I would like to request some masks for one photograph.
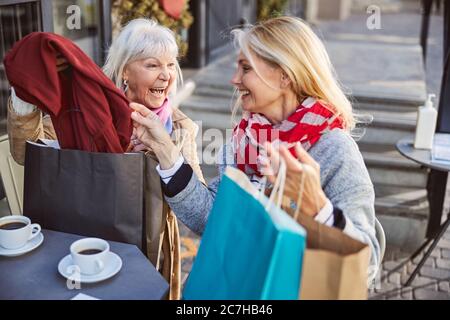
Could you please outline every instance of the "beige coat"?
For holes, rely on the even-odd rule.
[[[147,243],[147,256],[170,284],[169,299],[180,299],[181,289],[181,275],[180,238],[177,219],[165,201],[161,187],[161,181],[156,169],[157,162],[153,154],[149,150],[146,154],[146,173],[145,198],[146,214],[145,218]],[[35,141],[39,138],[58,140],[49,116],[43,116],[41,112],[37,110],[28,115],[22,116],[15,113],[9,100],[7,127],[9,137],[11,153],[15,161],[23,166],[25,157],[25,140]],[[199,164],[195,139],[198,131],[198,126],[177,108],[172,114],[173,128],[172,139],[179,148],[187,163],[191,165],[194,172],[203,183],[204,179]]]

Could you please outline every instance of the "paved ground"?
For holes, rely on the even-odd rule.
[[[378,277],[370,290],[370,299],[450,299],[450,230],[448,230],[410,287],[402,286],[418,262],[418,258],[399,270],[389,273],[412,252],[388,247],[383,265]],[[366,29],[365,24],[367,17],[364,13],[354,15],[344,22],[334,22],[320,23],[316,27],[325,39],[339,39],[340,37],[376,41],[389,41],[408,44],[419,42],[419,37],[421,17],[418,8],[411,7],[407,12],[392,14],[381,14],[382,29],[373,31]],[[426,64],[427,76],[427,92],[439,92],[442,69],[442,24],[443,20],[441,15],[434,15],[431,20],[430,27],[430,34]],[[184,282],[191,268],[200,239],[185,227],[181,225],[182,241],[182,276]],[[448,195],[447,199],[450,200],[450,188],[447,188]],[[447,202],[445,210],[449,212],[449,206]]]
[[[447,231],[422,268],[418,275],[410,286],[402,286],[406,281],[420,259],[420,256],[397,271],[392,272],[399,264],[403,260],[391,261],[385,261],[380,276],[375,283],[370,293],[371,299],[402,299],[406,300],[417,299],[450,299],[450,230]]]

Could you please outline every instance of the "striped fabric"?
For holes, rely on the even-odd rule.
[[[233,144],[237,166],[242,171],[251,176],[261,177],[260,167],[258,156],[263,153],[263,144],[267,141],[272,142],[275,146],[284,145],[288,148],[293,155],[296,156],[294,147],[296,142],[300,142],[304,149],[308,150],[320,139],[321,135],[335,128],[343,128],[343,121],[321,103],[313,98],[310,97],[305,99],[293,114],[279,124],[273,126],[262,114],[250,113],[245,114],[239,124],[234,128],[233,135]]]

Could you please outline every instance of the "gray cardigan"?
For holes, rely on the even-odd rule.
[[[374,188],[357,145],[350,135],[341,129],[335,129],[323,135],[317,143],[309,150],[309,154],[319,163],[321,172],[321,182],[323,190],[333,206],[342,210],[345,218],[345,227],[342,232],[367,244],[371,247],[370,276],[377,272],[380,253],[379,245],[375,233]],[[167,202],[179,219],[192,230],[200,235],[203,233],[221,178],[227,165],[236,166],[231,146],[225,144],[218,156],[219,163],[218,167],[219,175],[207,186],[201,183],[193,173],[185,188],[172,197],[166,197]]]

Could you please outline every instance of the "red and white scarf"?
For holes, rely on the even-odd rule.
[[[234,128],[232,140],[237,167],[248,175],[253,176],[262,177],[258,158],[265,142],[271,142],[276,146],[285,145],[294,156],[296,156],[294,147],[297,142],[300,142],[305,150],[309,150],[320,138],[323,134],[335,128],[343,128],[343,124],[342,119],[338,117],[322,104],[313,98],[309,97],[300,104],[294,113],[277,125],[272,125],[269,120],[262,115],[257,113],[246,113],[238,125]]]

